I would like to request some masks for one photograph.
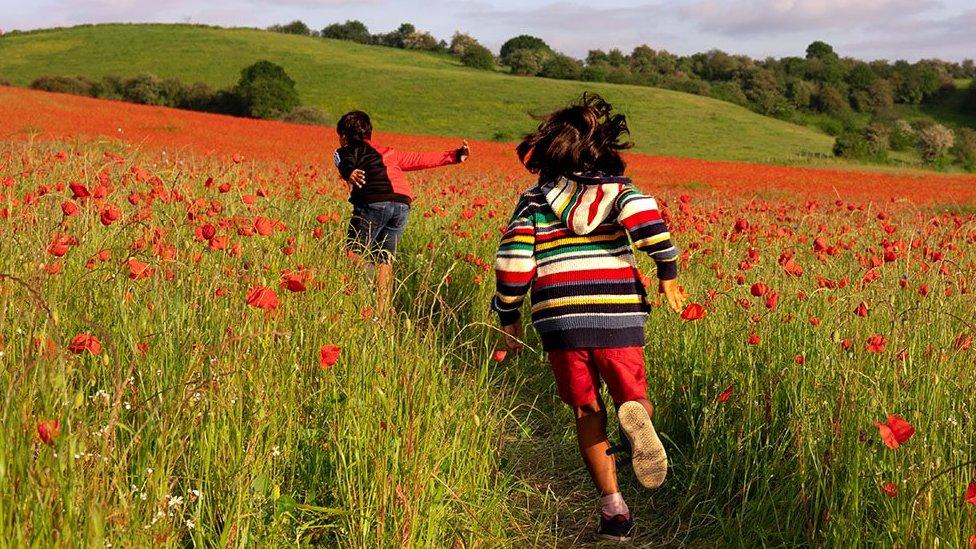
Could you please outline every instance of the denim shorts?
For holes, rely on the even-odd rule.
[[[400,240],[406,228],[410,206],[399,202],[387,201],[354,206],[347,234],[347,249],[377,263],[391,263]]]

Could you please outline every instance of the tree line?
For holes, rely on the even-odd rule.
[[[274,31],[352,41],[356,43],[453,54],[465,65],[487,71],[506,67],[515,75],[660,87],[701,95],[737,104],[759,113],[798,123],[814,125],[837,138],[836,155],[866,160],[887,161],[888,152],[917,148],[924,162],[939,167],[956,161],[969,169],[976,169],[976,138],[972,129],[963,127],[953,130],[929,120],[921,119],[910,124],[898,118],[898,105],[918,106],[943,102],[958,93],[956,82],[963,79],[976,80],[976,66],[971,58],[958,63],[929,58],[915,62],[878,60],[869,62],[839,55],[831,45],[819,40],[808,45],[804,56],[758,59],[716,50],[683,56],[641,45],[626,53],[619,49],[589,51],[585,59],[577,59],[557,51],[540,38],[526,34],[505,41],[497,55],[469,35],[456,32],[449,43],[406,22],[390,33],[372,34],[363,22],[351,20],[314,31],[300,21],[270,27]],[[976,118],[976,81],[958,107],[963,114]]]
[[[294,81],[280,65],[263,60],[244,68],[236,85],[223,89],[216,90],[204,82],[187,83],[175,78],[162,79],[148,73],[128,78],[112,75],[95,80],[82,76],[41,76],[30,84],[31,89],[124,101],[141,104],[264,119],[273,119],[306,124],[328,124],[325,114],[314,107],[302,105]]]

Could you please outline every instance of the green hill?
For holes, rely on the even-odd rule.
[[[0,77],[22,86],[43,75],[81,75],[96,78],[111,74],[130,77],[146,71],[162,78],[175,77],[188,82],[203,81],[217,88],[235,83],[242,68],[262,58],[281,64],[297,82],[304,103],[319,107],[333,117],[355,107],[371,112],[380,131],[459,136],[482,139],[514,140],[534,125],[527,112],[542,112],[562,105],[587,89],[601,93],[628,115],[638,152],[716,159],[774,162],[802,162],[811,155],[829,154],[834,139],[818,131],[762,116],[735,105],[703,97],[655,88],[550,80],[484,72],[463,67],[453,57],[248,29],[224,29],[185,25],[111,24],[11,34],[0,37]]]

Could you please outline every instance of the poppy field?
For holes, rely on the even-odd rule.
[[[474,142],[471,161],[456,169],[410,174],[418,195],[396,267],[395,320],[375,321],[370,275],[348,260],[342,247],[350,206],[329,157],[337,142],[329,129],[244,120],[0,87],[0,369],[4,429],[0,441],[0,537],[13,545],[466,547],[591,544],[597,500],[578,455],[570,410],[560,403],[540,346],[531,329],[522,354],[504,353],[488,305],[494,290],[493,255],[518,193],[534,181],[518,167],[510,144]],[[644,492],[627,471],[621,477],[624,494],[637,518],[637,544],[662,545],[976,547],[976,178],[923,173],[844,171],[633,155],[628,172],[642,189],[658,198],[681,253],[679,279],[691,302],[679,316],[658,306],[648,321],[648,383],[672,469],[662,489]],[[453,139],[382,134],[376,139],[403,149],[433,150],[454,145]],[[641,258],[653,287],[653,264]]]

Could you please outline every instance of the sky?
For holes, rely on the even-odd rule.
[[[590,49],[620,48],[626,52],[641,44],[683,55],[717,48],[733,54],[746,54],[754,57],[803,55],[806,45],[815,40],[826,40],[842,55],[866,59],[904,59],[939,58],[956,61],[976,57],[976,0],[685,0],[650,2],[643,0],[574,1],[570,0],[278,0],[0,0],[0,30],[30,29],[104,22],[183,22],[260,27],[301,19],[314,29],[350,19],[362,20],[373,33],[391,31],[405,21],[447,40],[457,30],[470,34],[495,50],[508,38],[523,33],[540,36],[556,49],[582,59]]]

